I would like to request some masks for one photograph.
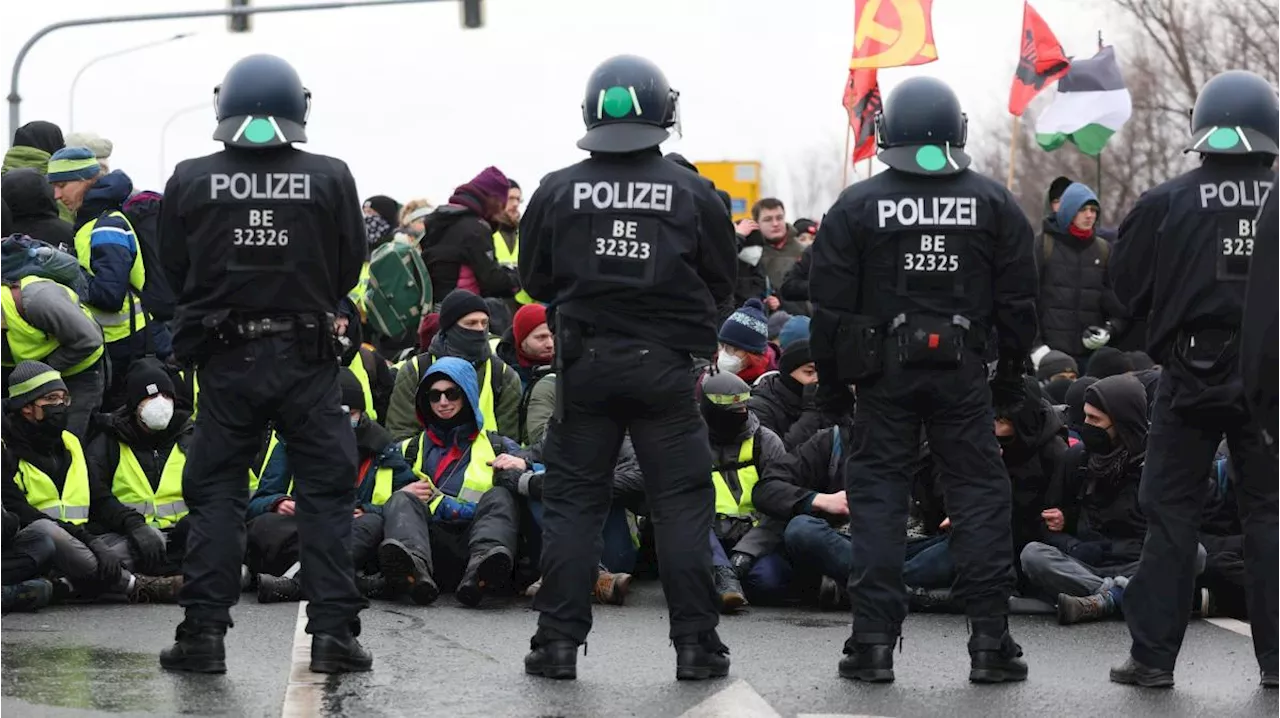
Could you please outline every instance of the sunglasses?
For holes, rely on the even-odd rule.
[[[430,389],[427,393],[428,404],[433,404],[438,402],[443,398],[449,401],[457,401],[461,399],[463,395],[462,389],[455,387],[451,387],[443,390]]]

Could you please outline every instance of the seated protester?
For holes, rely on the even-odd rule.
[[[784,325],[777,336],[777,344],[780,350],[784,351],[792,343],[799,340],[809,340],[811,319],[807,316],[800,315],[791,317]]]
[[[786,456],[770,465],[753,491],[753,500],[758,510],[777,520],[785,521],[784,544],[793,567],[800,574],[819,574],[821,581],[817,597],[820,607],[831,609],[848,606],[845,589],[853,561],[847,529],[849,509],[845,491],[844,460],[850,429],[848,422],[822,430]],[[926,445],[922,443],[920,459],[912,473],[912,523],[918,523],[916,514],[925,513],[926,531],[910,525],[904,527],[907,537],[903,577],[913,601],[928,590],[950,586],[954,575],[954,567],[944,543],[945,537],[932,528],[941,521],[929,510],[936,502],[931,495],[934,482],[920,477],[931,473],[932,465]]]
[[[516,311],[510,331],[506,332],[495,350],[496,355],[519,375],[526,394],[534,381],[549,370],[554,356],[554,337],[548,325],[545,306],[538,304],[526,304]]]
[[[808,340],[797,340],[783,350],[779,371],[762,376],[751,389],[749,408],[762,425],[781,437],[787,452],[792,450],[833,422],[815,406],[814,399],[818,379],[816,365],[812,362]]]
[[[1066,425],[1072,440],[1079,442],[1085,422],[1085,414],[1084,407],[1086,390],[1099,380],[1094,377],[1086,376],[1078,379],[1069,387],[1065,395],[1066,413]]]
[[[175,409],[175,385],[159,361],[143,359],[135,362],[130,368],[125,383],[125,404],[111,413],[98,415],[93,438],[86,444],[86,457],[91,479],[111,488],[112,493],[126,509],[135,513],[151,528],[158,543],[149,539],[138,544],[152,554],[146,557],[149,571],[158,575],[179,574],[186,543],[188,510],[183,497],[183,473],[186,453],[195,428],[189,411]],[[127,566],[128,555],[120,555]]]
[[[527,388],[526,395],[522,397],[518,421],[519,433],[524,440],[523,444],[530,445],[544,442],[546,429],[551,418],[554,413],[557,389],[556,374],[551,373],[534,382],[531,388]]]
[[[1059,378],[1078,379],[1078,367],[1076,361],[1069,355],[1064,352],[1056,350],[1051,350],[1042,357],[1036,369],[1036,377],[1043,386]]]
[[[721,326],[718,334],[719,348],[715,363],[720,371],[736,375],[750,385],[768,371],[777,370],[777,356],[768,343],[768,328],[763,305],[758,299],[751,299],[732,313]]]
[[[349,415],[355,436],[358,462],[351,549],[357,573],[357,585],[365,596],[378,597],[382,594],[382,581],[375,570],[361,573],[361,569],[372,564],[383,535],[383,506],[393,494],[416,482],[416,477],[387,430],[366,416],[363,390],[351,371],[343,368],[339,375],[342,406]],[[258,600],[262,603],[299,600],[303,597],[299,577],[299,537],[292,490],[294,479],[286,450],[272,450],[268,458],[257,491],[249,502],[246,561],[250,571],[258,575]],[[283,449],[287,442],[278,438],[277,447]]]
[[[752,500],[754,486],[770,465],[786,456],[786,449],[775,433],[764,427],[748,408],[749,388],[743,380],[729,372],[707,375],[701,384],[700,410],[707,425],[713,462],[712,477],[715,490],[715,519],[710,536],[714,569],[714,584],[719,595],[722,613],[732,613],[753,599],[759,602],[773,600],[789,586],[790,567],[780,549],[782,525],[773,521],[760,522]]]
[[[75,595],[86,598],[106,595],[123,596],[132,601],[173,601],[181,584],[181,577],[153,578],[138,574],[121,564],[121,554],[130,555],[127,546],[118,551],[119,543],[131,543],[137,555],[151,557],[163,550],[163,540],[137,513],[123,506],[103,483],[91,480],[85,455],[78,439],[64,428],[71,399],[59,374],[41,362],[27,361],[18,365],[10,376],[5,421],[0,495],[4,509],[17,514],[20,524],[53,540],[55,547],[53,565],[68,580]],[[112,534],[96,535],[89,530],[91,521],[94,528]]]
[[[4,509],[2,527],[2,569],[0,579],[2,586],[2,602],[0,612],[6,614],[14,611],[31,612],[48,605],[52,598],[52,583],[44,576],[52,567],[56,549],[52,537],[28,526],[22,527],[18,516]]]
[[[378,560],[389,587],[409,589],[411,599],[422,606],[433,602],[441,591],[455,591],[458,601],[468,606],[478,606],[484,595],[506,590],[512,578],[518,534],[520,510],[516,492],[495,484],[495,458],[501,453],[522,456],[517,444],[487,429],[480,399],[481,389],[472,363],[456,357],[438,358],[427,370],[415,398],[421,432],[402,443],[402,451],[420,480],[392,496],[383,508],[385,539],[378,551]],[[517,457],[503,471],[515,472],[517,479],[529,466]]]
[[[1128,373],[1134,370],[1131,359],[1124,353],[1110,346],[1103,346],[1090,355],[1086,367],[1086,375],[1099,379]]]
[[[1059,623],[1066,625],[1119,615],[1122,607],[1124,589],[1137,568],[1147,527],[1139,502],[1139,484],[1144,464],[1148,427],[1145,394],[1139,381],[1124,375],[1102,379],[1085,390],[1083,445],[1067,450],[1059,477],[1063,499],[1060,515],[1046,515],[1046,533],[1043,541],[1028,542],[1020,554],[1021,567],[1029,583],[1050,599],[1057,597]],[[1204,555],[1202,547],[1197,576],[1203,568]]]
[[[386,362],[376,350],[362,343],[362,331],[358,322],[349,322],[345,335],[338,338],[342,351],[339,361],[341,366],[345,367],[351,371],[361,387],[366,409],[362,415],[375,422],[381,422],[386,420],[390,400],[394,387],[395,377]]]
[[[1064,377],[1060,377],[1049,382],[1041,387],[1041,394],[1052,406],[1066,406],[1066,395],[1071,386],[1077,380]]]
[[[455,290],[443,299],[439,314],[439,328],[427,348],[404,363],[396,377],[385,424],[395,440],[401,441],[421,432],[421,427],[415,414],[420,383],[434,361],[447,357],[458,357],[469,363],[477,374],[479,385],[477,401],[485,420],[484,430],[510,437],[518,437],[518,410],[522,392],[520,377],[516,371],[494,355],[489,345],[489,306],[479,296],[464,290]],[[486,234],[486,241],[493,244]]]
[[[91,417],[99,409],[103,396],[107,362],[104,358],[104,342],[102,329],[89,311],[81,305],[78,295],[70,288],[55,281],[34,276],[26,276],[17,282],[6,282],[0,290],[0,304],[3,314],[4,339],[0,347],[3,352],[3,374],[6,380],[16,363],[28,360],[41,361],[58,371],[77,400],[70,408],[67,429],[80,438],[85,438]],[[31,172],[31,170],[16,170],[5,177]]]

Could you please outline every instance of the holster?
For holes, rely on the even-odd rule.
[[[839,384],[852,384],[875,378],[883,372],[885,335],[883,325],[873,317],[862,315],[848,315],[840,318],[835,338],[836,364]]]
[[[584,355],[583,328],[579,323],[552,310],[549,320],[555,334],[556,346],[552,367],[556,377],[556,392],[553,417],[556,421],[563,421],[567,397],[566,369]]]
[[[1222,329],[1178,332],[1161,380],[1170,383],[1170,408],[1176,412],[1211,423],[1219,423],[1241,415],[1245,411],[1243,399],[1243,382],[1239,372],[1239,338],[1236,330]]]
[[[301,360],[310,363],[322,363],[332,361],[339,355],[335,342],[334,315],[328,313],[320,315],[312,314],[299,315],[295,320],[296,340]]]

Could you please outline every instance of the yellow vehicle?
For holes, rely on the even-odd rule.
[[[715,162],[695,162],[700,174],[714,183],[716,188],[728,192],[732,201],[731,211],[734,222],[750,217],[751,208],[760,198],[761,163],[757,161],[717,161]]]

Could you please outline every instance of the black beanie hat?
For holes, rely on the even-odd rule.
[[[1066,176],[1059,176],[1053,180],[1049,187],[1048,198],[1050,202],[1060,199],[1065,191],[1074,182]]]
[[[782,373],[788,375],[795,370],[813,361],[811,353],[809,340],[803,339],[791,342],[782,353],[779,363],[779,368]]]
[[[490,314],[490,308],[483,298],[469,291],[462,289],[454,289],[443,299],[439,313],[439,331],[443,333],[454,327],[461,318],[473,312],[484,312],[486,316]]]
[[[341,404],[352,410],[366,411],[364,392],[363,387],[350,368],[342,367],[340,371],[339,381],[341,394]]]
[[[376,195],[365,200],[364,204],[371,208],[389,224],[392,228],[399,227],[399,216],[400,206],[398,202],[389,196],[381,195]]]
[[[1095,351],[1087,363],[1087,375],[1101,379],[1126,373],[1133,370],[1132,362],[1124,353],[1112,347],[1104,346]]]
[[[175,388],[171,378],[158,360],[144,358],[135,361],[130,365],[126,380],[126,402],[129,407],[135,408],[146,399],[152,396],[163,394],[171,398],[175,397]]]

